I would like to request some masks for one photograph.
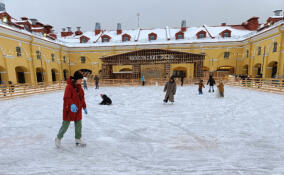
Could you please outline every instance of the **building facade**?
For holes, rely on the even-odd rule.
[[[211,26],[204,25],[200,27],[190,27],[186,26],[186,22],[182,21],[181,27],[173,28],[167,27],[160,29],[147,29],[123,30],[119,23],[116,30],[108,31],[101,28],[100,23],[97,23],[94,31],[88,32],[83,32],[79,26],[74,33],[70,27],[63,29],[61,33],[57,34],[52,30],[52,26],[43,24],[34,19],[30,19],[23,17],[19,20],[14,19],[5,10],[5,5],[1,4],[0,15],[0,81],[3,83],[10,81],[14,84],[19,83],[35,84],[38,82],[52,82],[64,80],[73,73],[78,70],[88,71],[95,75],[100,75],[104,70],[103,62],[104,58],[121,54],[143,50],[152,49],[165,50],[175,52],[198,54],[205,55],[203,63],[203,72],[225,71],[231,74],[240,75],[247,75],[254,77],[275,78],[280,77],[284,78],[284,20],[282,10],[275,11],[273,16],[269,17],[265,24],[259,24],[258,17],[253,17],[239,25],[228,25],[223,23],[219,26]],[[143,74],[148,78],[162,78],[170,75],[183,76],[191,78],[195,77],[194,71],[195,67],[193,63],[187,63],[169,64],[167,67],[156,63],[147,65],[140,66],[141,74],[135,78],[140,78]],[[135,71],[135,66],[122,64],[118,62],[117,65],[113,65],[111,69],[113,76],[107,78],[133,78],[122,75],[130,75]],[[156,58],[162,55],[155,55],[150,58]],[[170,70],[168,74],[164,73],[166,69]]]

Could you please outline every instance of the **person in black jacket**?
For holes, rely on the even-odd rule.
[[[100,94],[102,99],[104,100],[99,104],[102,105],[111,105],[112,103],[111,99],[106,95],[104,94]]]
[[[211,91],[211,87],[214,93],[214,85],[216,84],[214,79],[211,74],[207,83],[207,86],[209,84],[210,85],[209,92],[210,94]]]

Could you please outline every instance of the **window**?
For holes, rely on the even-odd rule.
[[[83,37],[82,39],[82,43],[87,43],[87,39]]]
[[[230,56],[230,52],[224,52],[224,58],[227,58],[227,60]]]
[[[273,45],[273,52],[277,52],[277,42],[274,42]]]
[[[177,37],[177,39],[183,39],[183,35],[182,34],[178,34]]]
[[[8,19],[5,15],[2,19],[3,24],[4,23],[8,23]]]
[[[155,40],[155,36],[153,35],[151,35],[150,38],[150,40]]]
[[[229,34],[229,32],[224,32],[224,39],[226,37],[230,37]]]
[[[258,47],[258,55],[261,55],[261,47]]]
[[[103,42],[109,42],[109,38],[108,37],[104,37],[103,40]]]
[[[246,50],[246,58],[250,57],[249,56],[249,50]]]
[[[16,47],[16,49],[17,57],[21,57],[22,56],[21,51],[21,47]]]
[[[55,53],[54,55],[52,52],[51,57],[52,62],[56,61],[55,60]]]
[[[66,56],[63,56],[63,62],[66,63]]]
[[[126,41],[129,41],[129,37],[128,36],[124,36],[123,39],[124,43]]]
[[[23,26],[26,28],[24,29],[30,32],[30,27],[27,25]]]
[[[86,61],[86,60],[85,56],[81,56],[81,62],[83,65]]]
[[[205,34],[204,33],[200,33],[199,36],[199,38],[205,38]]]
[[[40,51],[36,51],[37,59],[41,60],[41,52]]]

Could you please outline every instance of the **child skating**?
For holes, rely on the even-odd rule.
[[[63,137],[69,126],[71,121],[74,121],[75,127],[75,144],[78,146],[86,146],[86,143],[81,140],[82,122],[82,109],[84,110],[85,114],[87,114],[87,110],[84,95],[84,91],[81,86],[83,76],[79,71],[75,72],[73,77],[68,78],[63,100],[64,100],[63,107],[63,120],[62,125],[59,131],[55,140],[56,147],[59,148],[61,145],[61,140]]]
[[[214,85],[216,84],[214,79],[211,74],[207,83],[208,86],[208,83],[210,87],[209,88],[209,93],[211,92],[211,88],[214,93]]]
[[[202,89],[205,88],[204,83],[203,85],[203,80],[200,80],[199,84],[199,88],[198,89],[199,95],[202,95],[203,93]]]
[[[224,97],[224,85],[221,79],[218,86],[217,86],[219,91],[219,95],[220,97]]]

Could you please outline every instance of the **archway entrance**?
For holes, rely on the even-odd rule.
[[[218,67],[217,71],[223,72],[227,72],[229,74],[233,74],[234,72],[234,67],[230,66],[222,66]]]
[[[276,78],[277,74],[277,70],[278,62],[274,61],[272,62],[271,62],[267,65],[266,70],[266,75],[265,73],[266,78]]]
[[[257,64],[255,64],[253,68],[253,77],[260,78],[262,77],[261,68],[261,64],[259,63]]]
[[[101,58],[103,65],[102,63],[103,70],[102,74],[103,78],[115,78],[115,77],[112,71],[112,65],[132,65],[132,69],[131,78],[140,78],[143,70],[143,74],[151,74],[154,76],[159,76],[159,78],[170,77],[171,64],[177,64],[194,63],[194,77],[203,77],[203,63],[205,55],[201,54],[197,54],[175,51],[159,49],[143,49],[141,50],[135,51]],[[187,73],[182,70],[177,70],[176,74],[180,75],[184,73]],[[151,70],[146,68],[151,66],[155,67]]]
[[[242,71],[243,76],[244,75],[248,75],[248,65],[244,65]]]
[[[45,81],[44,73],[45,75],[44,70],[43,68],[42,68],[36,68],[36,74],[37,82],[40,83]]]
[[[54,68],[55,69],[51,69],[52,79],[53,82],[55,82],[59,80],[59,75],[58,70]]]
[[[70,75],[69,76],[69,71],[66,69],[63,70],[63,77],[65,82],[67,79]]]
[[[16,67],[15,70],[17,79],[17,83],[24,84],[24,83],[28,83],[27,72],[28,74],[27,69],[27,68],[20,66]]]
[[[0,65],[0,82],[7,82],[7,74],[6,70],[2,67]]]
[[[185,77],[187,76],[187,72],[186,68],[182,67],[177,67],[179,68],[175,68],[173,71],[173,76],[178,78]]]

